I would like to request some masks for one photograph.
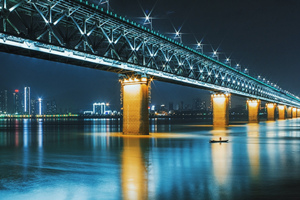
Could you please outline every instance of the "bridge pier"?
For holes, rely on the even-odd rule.
[[[248,117],[249,124],[250,123],[258,123],[259,121],[259,114],[260,100],[252,99],[254,100],[247,100]]]
[[[293,107],[292,110],[292,118],[296,118],[297,116],[297,108]]]
[[[230,94],[213,94],[211,96],[213,108],[213,125],[216,126],[227,126],[229,123],[229,102]]]
[[[300,117],[300,109],[298,107],[297,112],[297,118]]]
[[[278,107],[278,118],[281,120],[285,120],[286,118],[286,106],[284,105],[280,105],[276,106]]]
[[[268,103],[266,104],[267,110],[267,120],[270,121],[274,121],[275,119],[275,114],[276,104],[274,103]]]
[[[149,114],[148,110],[149,98],[149,90],[148,92],[149,82],[146,77],[132,78],[121,79],[122,90],[123,110],[123,135],[149,135]]]
[[[288,107],[287,110],[287,118],[292,118],[292,107]]]

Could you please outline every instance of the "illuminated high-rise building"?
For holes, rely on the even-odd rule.
[[[93,103],[93,114],[101,114],[101,115],[105,114],[106,108],[106,104],[104,103]]]
[[[37,107],[36,109],[37,105],[37,100],[33,99],[31,99],[31,104],[30,109],[31,115],[33,115],[37,114]]]
[[[44,113],[49,114],[57,114],[57,108],[56,101],[54,100],[47,100],[45,105],[44,112]]]
[[[39,115],[42,115],[42,99],[40,97],[38,100],[39,106],[39,110],[38,108],[39,112]]]
[[[20,102],[19,91],[20,90],[16,89],[13,94],[13,110],[14,114],[20,114]]]
[[[7,90],[3,90],[1,91],[0,92],[0,113],[6,114],[7,112],[7,106],[8,108],[7,104],[8,100],[7,95]]]
[[[169,102],[169,111],[175,110],[174,109],[173,102]]]
[[[31,114],[30,109],[30,103],[31,105],[30,96],[30,87],[25,87],[24,90],[24,114]]]

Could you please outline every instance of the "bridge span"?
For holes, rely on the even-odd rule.
[[[148,102],[149,94],[148,89],[152,79],[209,90],[213,92],[212,98],[213,108],[213,125],[228,125],[229,101],[231,94],[242,96],[249,98],[247,102],[249,113],[249,122],[258,122],[258,110],[260,106],[260,101],[267,101],[268,120],[275,120],[275,109],[277,108],[280,119],[300,116],[300,98],[289,93],[275,85],[268,83],[244,73],[226,64],[207,56],[200,52],[137,23],[83,0],[0,0],[0,11],[1,15],[0,30],[0,51],[59,62],[119,73],[122,86],[123,114],[123,124],[124,134],[149,134],[148,121]]]

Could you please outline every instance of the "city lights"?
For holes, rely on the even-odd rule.
[[[24,90],[24,113],[29,114],[30,114],[30,87],[25,87]]]
[[[213,55],[211,56],[217,60],[219,60],[219,52],[218,54],[217,50],[213,50]]]
[[[42,99],[40,98],[38,99],[39,105],[39,115],[42,115]]]
[[[104,102],[100,103],[93,103],[93,114],[99,114],[101,115],[105,114],[106,108],[106,103],[102,103]]]

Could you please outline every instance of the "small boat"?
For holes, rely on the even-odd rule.
[[[210,143],[224,143],[228,142],[228,140],[210,140]]]

